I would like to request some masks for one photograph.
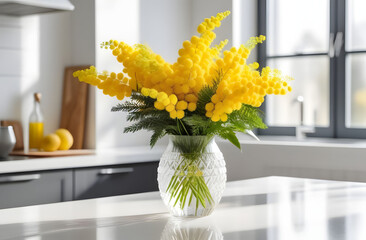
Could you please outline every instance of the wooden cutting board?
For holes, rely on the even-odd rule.
[[[64,128],[70,131],[73,136],[74,140],[73,146],[70,148],[75,149],[80,149],[84,148],[84,136],[85,132],[87,108],[88,94],[88,85],[79,81],[78,79],[73,77],[73,72],[79,70],[85,69],[90,66],[71,66],[65,68],[64,78],[62,106],[61,115],[60,128]]]
[[[22,126],[20,122],[15,120],[1,120],[0,122],[0,126],[13,126],[14,133],[16,138],[16,143],[13,150],[22,150],[24,149],[23,134]]]
[[[77,150],[62,150],[50,152],[42,151],[30,151],[27,153],[26,153],[23,151],[14,151],[9,154],[9,155],[14,156],[19,156],[38,157],[54,157],[69,156],[86,155],[90,155],[95,154],[95,150],[87,149],[79,149]]]

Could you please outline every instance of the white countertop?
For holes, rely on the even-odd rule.
[[[0,174],[22,172],[64,169],[88,167],[123,164],[147,162],[152,161],[158,161],[166,147],[157,146],[152,149],[149,147],[133,147],[105,150],[98,150],[95,155],[71,156],[66,157],[36,158],[22,160],[0,161]]]
[[[238,134],[238,138],[241,144],[251,144],[268,145],[291,146],[317,147],[339,148],[356,149],[366,149],[366,139],[358,139],[336,138],[319,138],[309,137],[302,139],[298,139],[294,136],[264,136],[260,135],[257,137],[261,140],[259,142],[248,135],[244,134]]]
[[[0,161],[0,174],[1,174],[36,171],[53,170],[92,167],[123,164],[134,163],[138,163],[152,161],[158,161],[166,147],[167,146],[156,146],[152,149],[147,146],[137,146],[135,147],[128,147],[116,149],[107,149],[97,150],[95,155],[74,156],[64,157],[36,158],[21,160]],[[298,140],[294,137],[288,136],[258,136],[262,141],[258,141],[244,134],[239,134],[239,140],[242,145],[259,145],[289,147],[293,147],[322,148],[331,150],[334,149],[344,149],[348,151],[352,149],[357,149],[358,153],[364,155],[366,154],[366,140],[354,139],[340,139],[318,138],[307,138],[303,140]],[[232,145],[228,141],[217,138],[217,142],[224,153],[227,145]]]
[[[291,240],[295,239],[314,240],[335,240],[339,239],[360,240],[366,239],[366,184],[358,183],[289,178],[281,177],[269,177],[233,182],[229,182],[221,202],[212,215],[203,218],[182,220],[169,216],[158,192],[146,193],[88,200],[52,204],[0,210],[0,239],[56,240],[75,239],[99,240],[128,239],[226,239]]]

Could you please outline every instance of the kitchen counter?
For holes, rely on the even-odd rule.
[[[166,147],[164,146],[157,146],[152,149],[149,147],[133,147],[96,151],[96,155],[73,156],[63,157],[37,158],[18,160],[0,161],[0,174],[37,171],[50,170],[67,169],[89,167],[113,165],[158,161]]]
[[[289,239],[345,239],[360,240],[366,238],[366,184],[360,183],[329,181],[280,177],[268,177],[255,179],[229,182],[221,202],[212,215],[202,218],[178,219],[169,215],[160,197],[158,192],[146,193],[78,201],[0,210],[0,239],[27,239],[31,240],[86,239],[104,240],[123,239],[221,239],[229,240],[234,239],[284,240]]]
[[[358,139],[338,139],[316,138],[307,138],[303,140],[298,140],[294,137],[284,136],[259,136],[262,141],[257,141],[247,135],[239,134],[238,138],[242,147],[242,151],[239,150],[229,142],[221,139],[217,138],[217,142],[226,159],[228,171],[228,180],[235,180],[276,175],[351,181],[357,181],[366,182],[366,176],[363,172],[366,152],[366,141]],[[165,145],[162,146],[156,146],[152,149],[147,146],[133,147],[105,150],[98,150],[95,155],[43,158],[34,158],[23,160],[0,161],[0,174],[6,174],[37,171],[42,171],[118,165],[125,164],[158,161],[166,147]]]
[[[229,180],[236,180],[270,176],[283,176],[333,180],[357,182],[366,182],[365,168],[366,144],[366,139],[341,139],[319,138],[307,138],[300,140],[290,136],[259,136],[261,141],[257,141],[248,136],[239,134],[239,140],[243,151],[240,151],[229,142],[219,142],[219,146],[225,157],[227,164]]]
[[[303,139],[298,139],[294,136],[274,136],[260,135],[257,137],[261,140],[258,141],[248,135],[244,134],[238,134],[238,139],[241,144],[253,144],[266,145],[289,146],[296,146],[313,147],[334,148],[357,149],[366,149],[366,139],[358,139],[336,138],[323,138],[307,137]]]

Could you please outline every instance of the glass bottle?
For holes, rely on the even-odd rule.
[[[39,149],[43,138],[43,127],[44,129],[43,117],[40,106],[41,94],[39,93],[34,93],[34,107],[29,119],[29,149]]]

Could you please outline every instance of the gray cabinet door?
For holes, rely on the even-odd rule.
[[[158,190],[157,177],[157,172],[158,162],[146,162],[144,163],[130,164],[83,169],[75,170],[74,181],[75,181],[74,188],[74,199],[77,200],[102,197],[144,192]]]
[[[0,175],[0,209],[6,208],[26,206],[32,205],[52,203],[72,200],[72,170],[68,171],[46,172],[36,172],[17,174],[12,174]]]

